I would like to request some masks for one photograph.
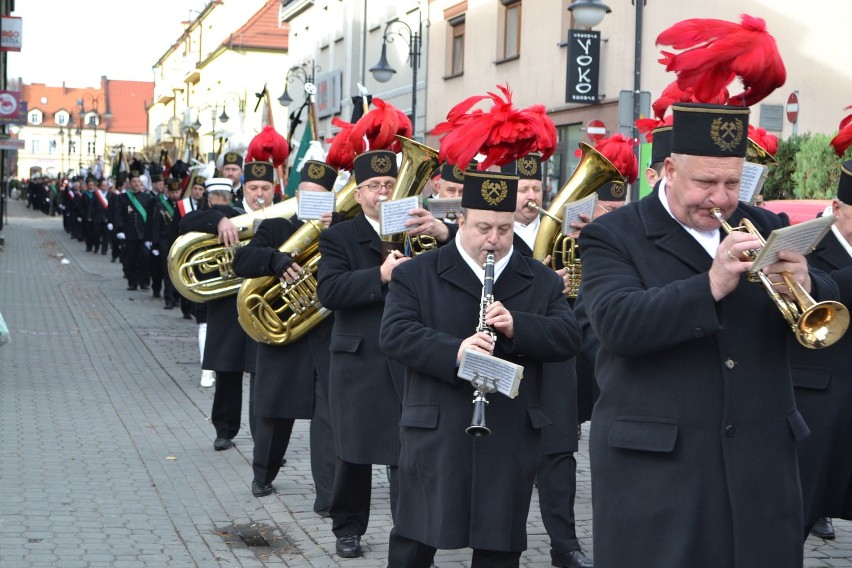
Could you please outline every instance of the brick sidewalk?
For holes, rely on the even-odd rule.
[[[384,468],[375,468],[370,529],[364,538],[364,558],[344,561],[335,556],[330,520],[314,515],[306,421],[297,421],[287,455],[288,462],[274,484],[277,494],[256,500],[251,494],[251,446],[245,414],[235,451],[213,452],[214,428],[208,423],[213,390],[200,388],[195,322],[182,319],[179,309],[167,311],[145,291],[127,292],[119,264],[109,263],[109,256],[86,253],[83,243],[69,240],[60,221],[26,209],[21,201],[10,201],[5,250],[0,253],[0,308],[11,330],[12,342],[0,351],[0,567],[82,567],[343,566],[355,568],[385,566],[390,518]],[[828,543],[812,538],[808,540],[805,566],[852,566],[852,524],[836,522],[838,540]],[[584,550],[591,555],[591,507],[587,448],[584,436],[578,456],[577,530]],[[534,498],[528,523],[529,549],[522,557],[522,566],[550,566],[549,545]],[[441,568],[469,566],[469,551],[440,551],[435,562]]]

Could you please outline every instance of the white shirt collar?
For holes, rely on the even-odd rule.
[[[458,238],[454,238],[454,242],[462,258],[484,286],[484,267],[480,266],[479,263],[464,250]],[[495,262],[494,271],[494,283],[496,283],[509,261],[513,253],[513,247],[511,247],[506,256]]]
[[[531,249],[533,249],[537,233],[540,227],[540,216],[536,216],[535,220],[526,225],[516,221],[514,223],[514,231],[527,245]]]
[[[682,223],[673,215],[666,197],[666,192],[667,180],[664,176],[661,181],[658,194],[661,203],[671,217],[686,230],[711,257],[715,257],[718,248],[720,243],[720,233],[718,229],[707,231],[701,231],[688,227]]]
[[[380,227],[378,220],[374,220],[369,217],[365,214],[364,217],[379,237],[381,238]]]
[[[836,224],[833,224],[831,227],[832,232],[842,246],[851,257],[852,255],[852,246],[843,236],[837,228]],[[833,213],[831,204],[823,211],[823,215],[832,215]]]

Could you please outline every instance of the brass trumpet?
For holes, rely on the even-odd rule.
[[[776,285],[760,270],[749,273],[749,280],[761,283],[790,326],[800,344],[807,348],[818,349],[832,345],[842,338],[851,322],[848,310],[842,303],[834,301],[825,301],[817,303],[792,276],[788,271],[780,273],[783,282],[794,298],[786,299],[776,289]],[[765,245],[765,240],[749,219],[743,218],[739,226],[733,227],[724,219],[720,208],[713,208],[709,211],[720,223],[722,228],[729,234],[735,231],[750,233],[760,240],[761,247]],[[755,259],[760,249],[754,249],[742,253],[748,262]]]

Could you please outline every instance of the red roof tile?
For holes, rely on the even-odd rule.
[[[229,36],[229,38],[221,44],[228,48],[255,49],[265,49],[286,51],[288,47],[288,25],[278,26],[278,10],[281,0],[268,0],[265,6],[256,13],[241,27]]]
[[[147,108],[153,103],[154,87],[154,82],[125,81],[121,80],[107,80],[106,85],[107,95],[110,102],[110,109],[113,115],[108,131],[132,134],[147,134],[148,126]]]
[[[73,125],[79,126],[79,111],[78,100],[83,99],[87,110],[97,100],[98,113],[102,115],[105,111],[106,100],[101,89],[88,87],[82,88],[68,87],[64,85],[60,87],[48,86],[42,83],[21,84],[21,100],[27,102],[29,111],[36,109],[41,110],[44,116],[40,126],[59,126],[55,121],[55,114],[63,109],[73,117]]]

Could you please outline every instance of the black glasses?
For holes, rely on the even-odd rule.
[[[382,183],[376,182],[372,182],[367,184],[363,184],[357,187],[360,189],[365,188],[369,190],[370,192],[375,193],[383,189],[392,190],[395,184],[395,180]]]

